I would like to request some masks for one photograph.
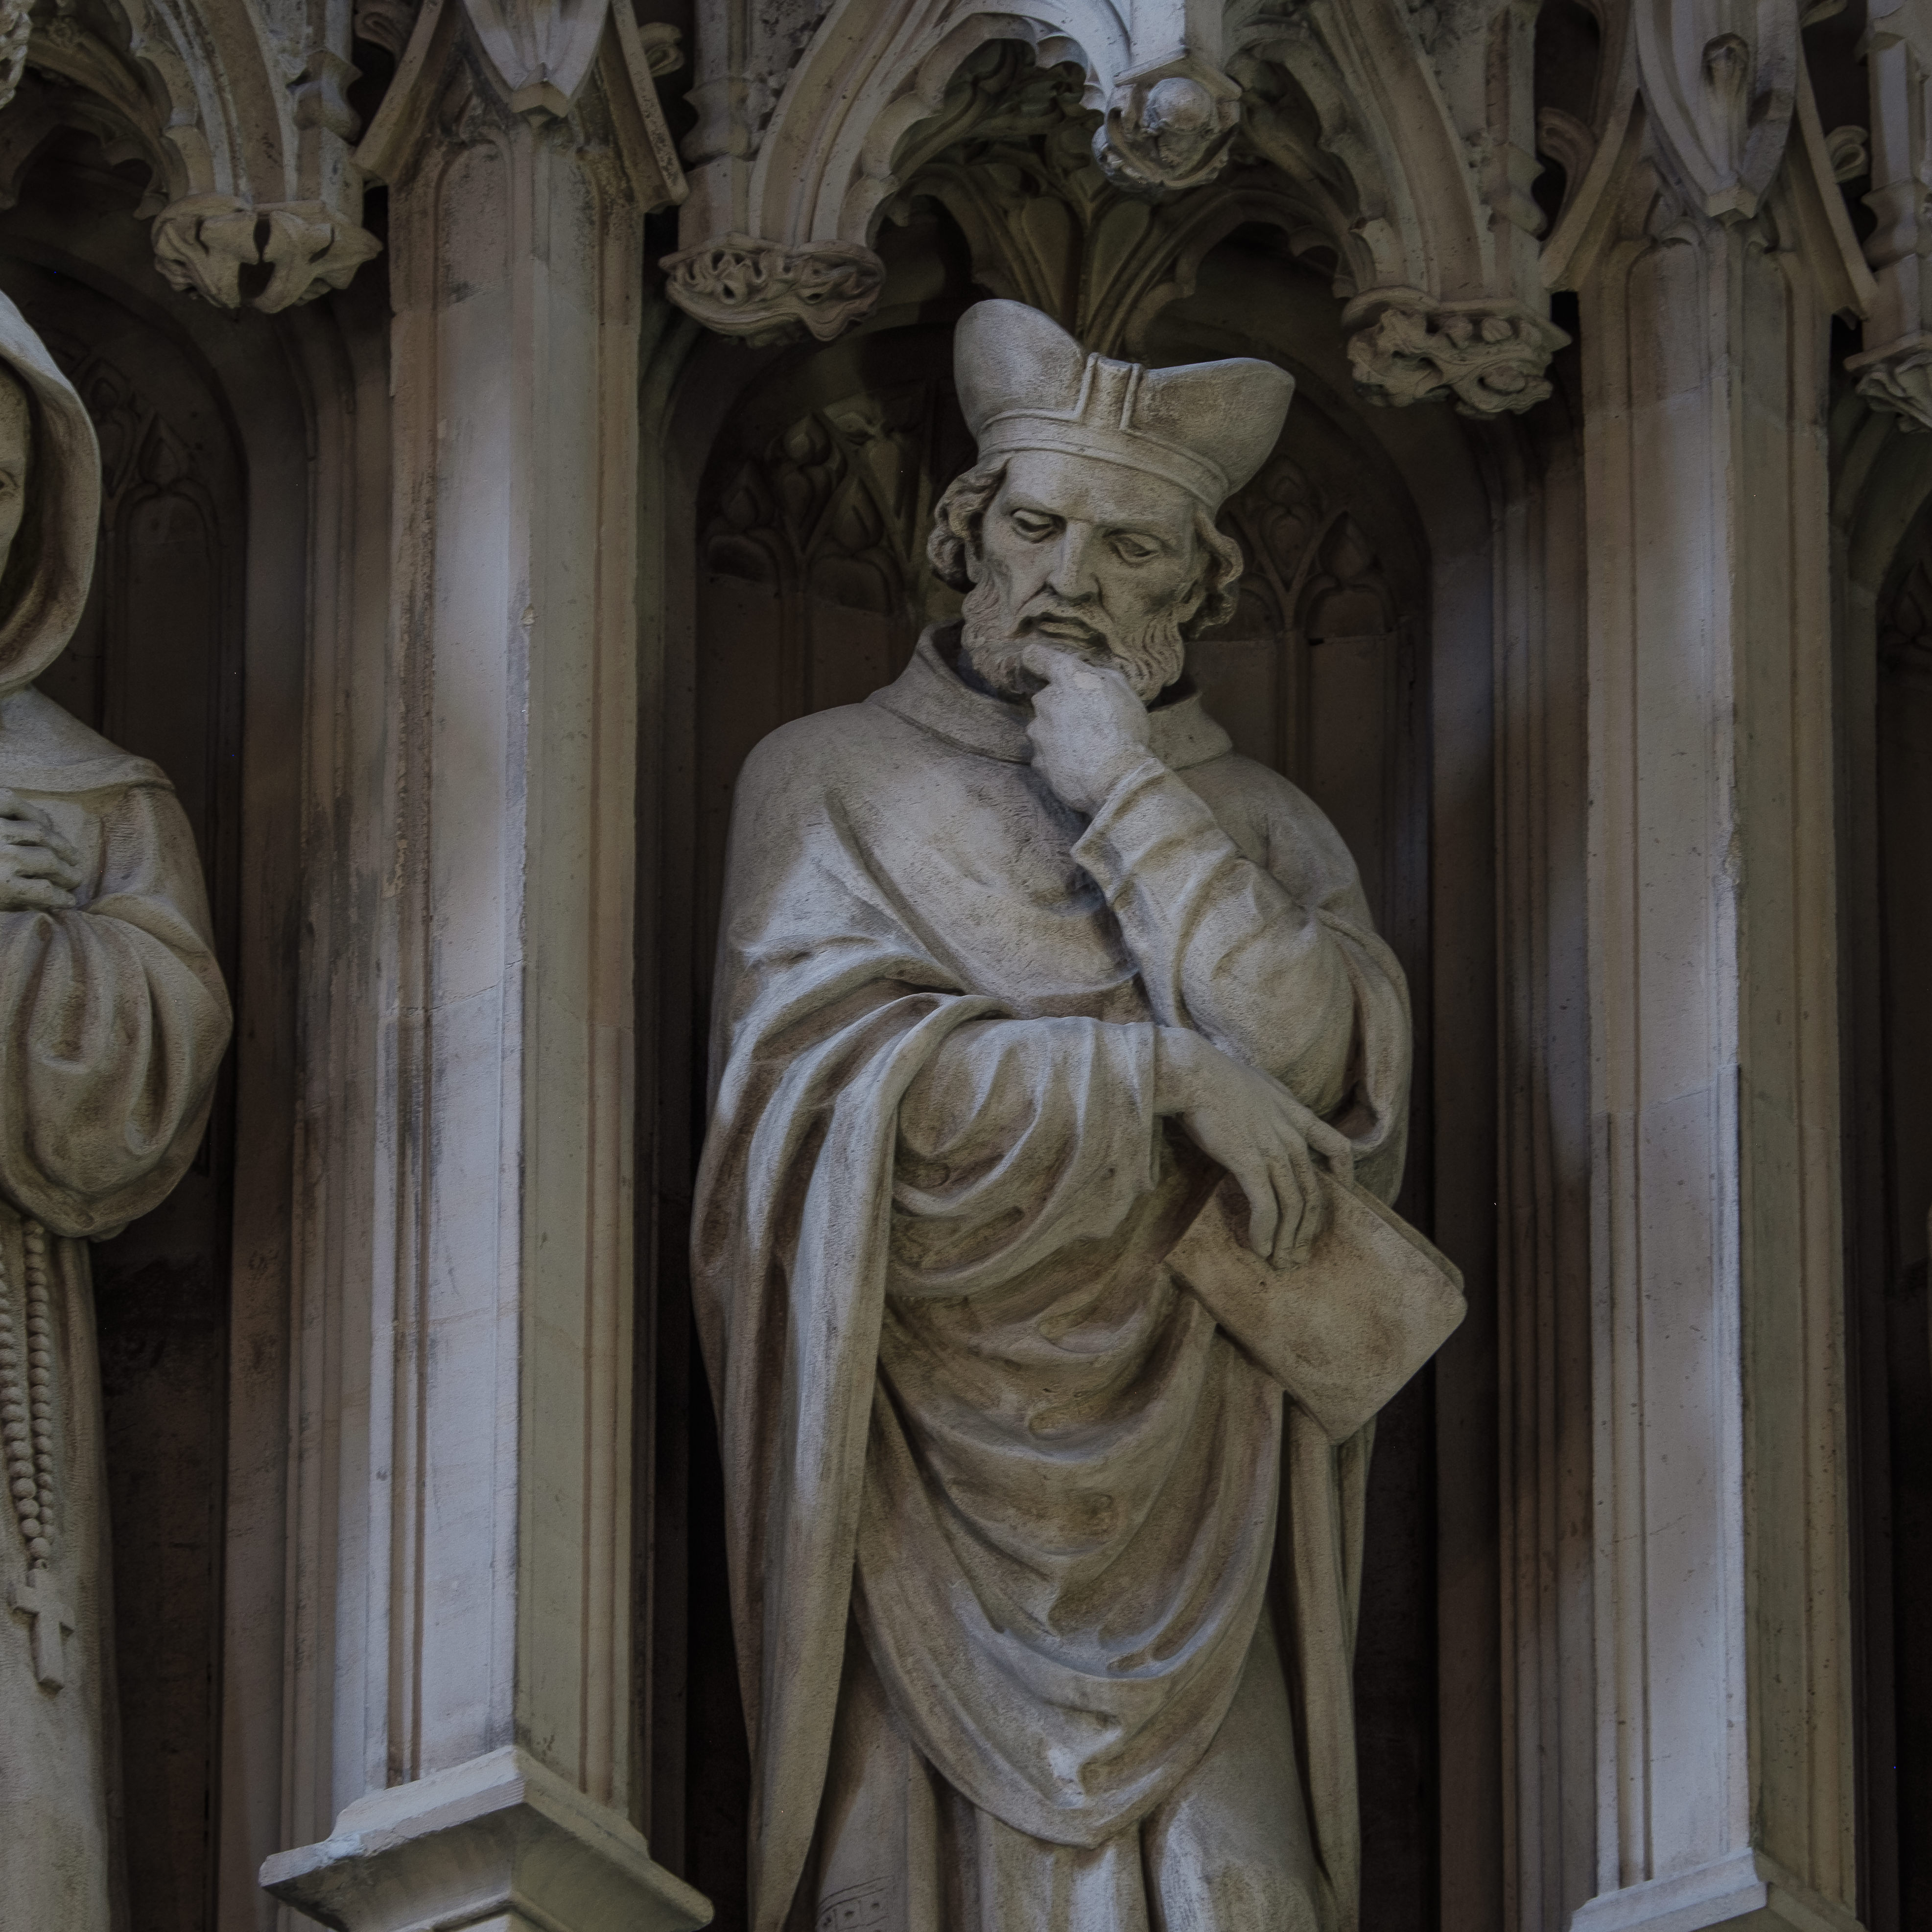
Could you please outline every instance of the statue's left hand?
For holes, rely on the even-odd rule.
[[[1147,754],[1152,734],[1148,711],[1122,673],[1110,666],[1094,665],[1064,650],[1036,643],[1028,646],[1022,659],[1026,668],[1046,682],[1033,699],[1034,719],[1029,730],[1035,766],[1058,797],[1076,810],[1091,814],[1123,777]]]
[[[74,909],[82,877],[77,853],[42,810],[23,800],[8,788],[0,787],[0,910],[60,911]]]

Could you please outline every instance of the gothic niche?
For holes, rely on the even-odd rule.
[[[233,1076],[223,1073],[207,1135],[191,1168],[163,1205],[94,1250],[93,1264],[104,1400],[123,1786],[141,1798],[123,1812],[131,1932],[188,1932],[211,1922],[216,1882],[212,1831],[218,1744]],[[192,828],[210,896],[218,957],[231,985],[236,970],[242,572],[247,503],[241,460],[224,415],[193,359],[172,340],[74,278],[37,269],[16,257],[6,262],[4,285],[82,395],[99,437],[103,469],[100,542],[88,607],[71,644],[38,682],[41,689],[85,723],[168,772]]]
[[[691,1124],[704,1118],[704,1057],[679,1045],[703,1038],[734,781],[747,753],[768,731],[810,711],[858,701],[902,670],[925,623],[952,615],[958,598],[932,578],[924,554],[933,504],[973,454],[950,380],[951,314],[893,328],[889,307],[866,333],[772,358],[726,412],[696,503],[694,819],[688,856],[688,927],[663,938],[689,964],[662,1008],[664,1066],[687,1070],[664,1095],[660,1148],[696,1147]],[[1427,710],[1419,645],[1426,636],[1426,565],[1403,489],[1319,379],[1307,378],[1293,403],[1279,450],[1222,517],[1248,560],[1240,608],[1227,626],[1195,641],[1190,660],[1210,709],[1244,753],[1294,778],[1330,815],[1358,859],[1378,922],[1409,972],[1418,1024],[1417,1134],[1402,1210],[1428,1225]],[[1434,1580],[1429,1552],[1432,1397],[1424,1376],[1383,1413],[1373,1472],[1356,1694],[1365,1838],[1364,1922],[1421,1922],[1435,1880],[1415,1817],[1433,1807]],[[652,1837],[732,1922],[742,1881],[745,1775],[718,1521],[723,1504],[683,1312],[681,1250],[659,1258],[659,1481],[682,1467],[682,1418],[689,1414],[689,1594],[656,1611],[652,1673],[662,1700],[687,1712],[682,1745],[656,1774]],[[1230,351],[1165,326],[1161,360],[1192,360]],[[685,1216],[668,1215],[681,1250]]]
[[[674,1535],[673,1492],[687,1496],[688,1584],[651,1611],[651,1696],[658,1745],[650,1808],[652,1846],[733,1918],[742,1904],[746,1765],[718,1532],[723,1502],[682,1286],[689,1171],[705,1109],[703,1046],[734,781],[752,747],[788,719],[862,699],[902,670],[925,623],[952,615],[957,596],[932,578],[924,552],[934,503],[974,454],[951,388],[952,323],[970,302],[990,292],[1038,307],[1100,352],[1172,363],[1248,352],[1280,356],[1300,383],[1278,450],[1222,516],[1248,561],[1238,613],[1190,653],[1209,708],[1245,753],[1294,778],[1328,812],[1357,859],[1378,922],[1409,974],[1418,1025],[1414,1144],[1400,1211],[1429,1227],[1428,561],[1407,490],[1360,418],[1333,326],[1311,357],[1286,310],[1256,309],[1247,338],[1234,343],[1184,319],[1194,288],[1264,260],[1268,274],[1306,278],[1312,312],[1333,317],[1353,293],[1348,188],[1300,92],[1280,68],[1251,62],[1253,105],[1220,176],[1160,202],[1124,192],[1100,173],[1077,70],[1037,64],[1028,47],[993,42],[964,63],[934,118],[908,130],[892,162],[901,187],[876,242],[888,273],[871,320],[833,343],[765,352],[748,370],[741,348],[711,350],[692,384],[728,394],[695,502],[691,790],[666,796],[667,922],[652,943],[686,964],[668,980],[659,1011],[664,1087],[655,1119],[667,1198],[656,1280],[660,1529]],[[1432,1857],[1414,1820],[1432,1810],[1436,1761],[1430,1383],[1425,1375],[1382,1414],[1372,1476],[1356,1696],[1364,1834],[1364,1923],[1420,1923],[1433,1912]]]

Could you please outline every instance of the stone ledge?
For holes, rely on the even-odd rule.
[[[1569,1932],[1706,1932],[1706,1928],[1736,1928],[1736,1932],[1863,1932],[1852,1914],[1808,1888],[1762,1852],[1747,1850],[1677,1876],[1648,1882],[1600,1895],[1579,1908],[1570,1921]]]
[[[709,1924],[712,1909],[698,1892],[652,1861],[645,1839],[630,1825],[516,1747],[507,1747],[408,1784],[372,1793],[344,1809],[328,1840],[273,1855],[262,1866],[260,1883],[276,1898],[340,1932],[450,1932],[506,1916],[545,1932],[686,1932]]]

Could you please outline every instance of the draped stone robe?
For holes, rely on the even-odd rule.
[[[112,1692],[108,1532],[88,1246],[159,1204],[196,1154],[229,1027],[229,1005],[209,946],[206,895],[189,826],[164,776],[152,764],[123,753],[28,688],[0,700],[0,783],[42,810],[78,850],[84,878],[76,910],[0,910],[0,1276],[16,1346],[0,1329],[0,1369],[10,1504],[0,1526],[0,1932],[106,1932],[112,1922]],[[46,1560],[36,1564],[22,1532],[29,1520],[40,1527]],[[32,1494],[18,1494],[23,1466]]]
[[[1178,1240],[1238,1249],[1236,1221],[1201,1213],[1220,1173],[1154,1112],[1162,1028],[1192,1028],[1282,1080],[1351,1136],[1360,1180],[1386,1198],[1401,1172],[1409,1060],[1407,996],[1342,842],[1312,803],[1280,776],[1240,758],[1192,696],[1156,707],[1152,751],[1085,823],[1030,770],[1026,710],[972,690],[929,633],[904,676],[866,703],[799,720],[764,741],[739,782],[718,957],[712,1125],[700,1176],[693,1245],[699,1321],[722,1423],[736,1641],[753,1751],[753,1924],[1098,1931],[1163,1922],[1160,1898],[1206,1898],[1194,1873],[1154,1870],[1154,1841],[1184,1864],[1172,1820],[1222,1745],[1278,1786],[1305,1869],[1279,1874],[1318,1925],[1354,1924],[1356,1838],[1348,1672],[1370,1416],[1448,1332],[1442,1321],[1379,1323],[1358,1390],[1314,1423],[1167,1264]],[[1196,1917],[1200,1932],[1287,1924],[1266,1903]]]

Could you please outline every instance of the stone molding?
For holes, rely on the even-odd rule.
[[[1723,32],[1706,38],[1688,30],[1679,0],[1636,0],[1630,10],[1636,77],[1654,140],[1700,212],[1718,219],[1754,214],[1780,166],[1797,110],[1802,62],[1798,8],[1764,10],[1750,35]]]
[[[1460,414],[1478,417],[1521,412],[1549,398],[1552,389],[1545,373],[1552,356],[1570,340],[1565,332],[1520,305],[1472,302],[1437,304],[1413,291],[1378,291],[1358,298],[1345,310],[1342,326],[1351,330],[1347,350],[1357,386],[1374,402],[1396,407],[1453,398]]]
[[[1772,1858],[1751,1850],[1673,1877],[1654,1880],[1600,1895],[1579,1910],[1570,1921],[1569,1932],[1706,1932],[1708,1928],[1752,1928],[1752,1932],[1862,1932],[1856,1918],[1800,1882]]]
[[[1585,578],[1589,586],[1588,870],[1592,1142],[1590,1667],[1532,1702],[1545,1735],[1594,1736],[1591,1802],[1551,1810],[1521,1869],[1559,1862],[1590,1886],[1570,1923],[1580,1932],[1694,1932],[1717,1925],[1852,1932],[1856,1867],[1851,1508],[1846,1437],[1834,704],[1826,379],[1831,318],[1869,296],[1808,90],[1792,119],[1798,134],[1750,216],[1688,174],[1653,122],[1635,113],[1594,162],[1563,274],[1594,320],[1582,340]],[[1520,1759],[1517,1816],[1533,1818],[1539,1759]],[[1522,1552],[1553,1568],[1564,1546],[1542,1531]],[[1563,1624],[1526,1595],[1518,1600],[1564,1651]]]
[[[338,1424],[299,1436],[291,1460],[289,1706],[307,1728],[287,1786],[271,1881],[356,1930],[488,1923],[536,1932],[698,1924],[688,1894],[659,1887],[624,1820],[632,1806],[635,1090],[639,394],[646,218],[680,188],[640,104],[651,49],[620,9],[566,121],[513,110],[456,0],[424,0],[397,82],[359,152],[389,184],[388,321],[356,538],[388,560],[311,688],[304,981],[330,1058],[316,1066],[296,1240],[310,1261],[294,1402]],[[513,1739],[541,1739],[546,1778],[525,1766],[459,1774]],[[346,812],[322,809],[343,770],[368,772]],[[389,1776],[418,1778],[407,1797],[370,1791]]]
[[[212,194],[190,196],[171,204],[155,218],[153,231],[156,268],[172,287],[231,310],[248,303],[271,314],[310,300],[330,290],[346,287],[361,265],[382,250],[375,237],[318,202],[253,206],[238,196]],[[259,266],[269,270],[265,286],[246,296],[240,286],[242,270]]]
[[[872,309],[884,280],[884,265],[868,248],[835,242],[795,248],[741,233],[731,233],[662,258],[669,296],[676,305],[707,327],[755,346],[796,340],[808,334],[821,342],[831,340]]]
[[[712,1909],[699,1893],[651,1860],[646,1842],[626,1818],[593,1802],[524,1750],[511,1745],[406,1784],[370,1793],[344,1808],[328,1840],[271,1856],[260,1873],[262,1886],[278,1899],[340,1932],[415,1932],[471,1925],[508,1913],[549,1932],[683,1932],[709,1924]]]

